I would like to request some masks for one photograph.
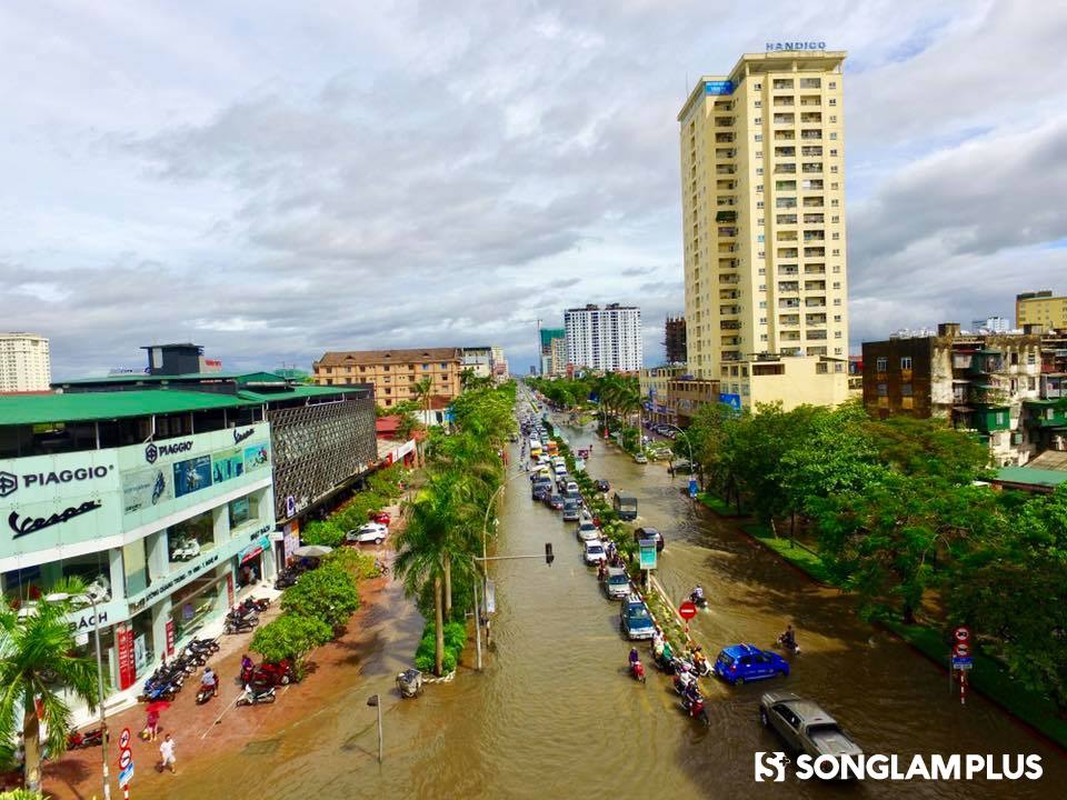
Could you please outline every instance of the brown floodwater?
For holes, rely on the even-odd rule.
[[[503,493],[498,551],[500,555],[540,554],[546,541],[554,542],[555,565],[532,559],[493,562],[497,607],[484,672],[473,671],[474,643],[453,682],[429,686],[421,698],[403,701],[396,695],[393,676],[410,662],[422,625],[415,613],[372,615],[373,648],[333,690],[332,698],[276,734],[253,740],[234,757],[184,768],[167,797],[257,800],[267,797],[336,798],[665,798],[788,797],[1049,798],[1067,786],[1067,759],[1062,752],[975,694],[962,707],[944,672],[900,642],[855,618],[852,599],[815,585],[677,491],[686,478],[671,478],[662,464],[638,465],[598,440],[588,471],[638,495],[641,523],[658,527],[667,538],[657,577],[679,602],[698,581],[711,601],[692,623],[693,634],[712,658],[722,645],[745,640],[769,647],[788,621],[795,625],[803,652],[793,660],[792,676],[734,688],[704,679],[711,724],[706,730],[682,715],[668,678],[651,671],[646,685],[631,681],[625,671],[629,643],[619,635],[617,604],[605,600],[591,571],[584,568],[572,526],[531,498],[521,477]],[[1045,774],[1039,781],[871,782],[836,785],[787,779],[784,784],[753,783],[754,752],[783,750],[781,742],[757,721],[758,696],[767,689],[789,689],[818,701],[847,727],[868,753],[898,754],[905,759],[919,753],[1038,754]],[[377,712],[365,702],[375,692],[382,696],[384,760],[378,764]],[[591,429],[562,428],[575,448],[593,442]]]

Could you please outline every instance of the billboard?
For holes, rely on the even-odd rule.
[[[10,569],[2,560],[91,541],[111,540],[102,546],[117,546],[122,534],[244,485],[260,484],[271,479],[269,424],[260,423],[239,429],[228,429],[118,448],[0,460],[0,569]]]

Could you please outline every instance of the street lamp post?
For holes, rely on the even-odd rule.
[[[505,479],[488,500],[483,520],[482,537],[482,556],[480,560],[483,572],[483,579],[487,579],[487,531],[489,515],[496,499],[508,484],[519,477],[528,474],[528,470],[524,469]],[[478,603],[477,586],[475,586],[476,647],[477,659],[477,669],[482,671],[481,622],[481,611]]]

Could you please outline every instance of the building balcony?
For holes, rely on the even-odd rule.
[[[742,326],[741,322],[737,320],[721,320],[719,326],[721,330],[740,330]]]
[[[823,136],[821,131],[806,130],[801,132],[801,139],[806,140],[813,141],[818,140],[822,140]]]
[[[790,125],[794,124],[795,118],[793,114],[774,114],[772,120],[773,124],[786,124]]]
[[[791,282],[778,282],[778,293],[798,293],[800,290],[798,282],[793,281]]]
[[[803,203],[803,208],[820,208],[824,207],[824,199],[821,197],[805,197]]]
[[[737,211],[717,211],[715,219],[716,223],[731,222],[736,222],[737,218]]]

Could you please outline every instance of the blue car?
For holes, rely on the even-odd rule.
[[[737,644],[722,648],[713,667],[713,673],[731,685],[738,685],[750,681],[774,677],[780,675],[784,677],[789,676],[790,664],[776,653],[762,650],[751,644]]]

